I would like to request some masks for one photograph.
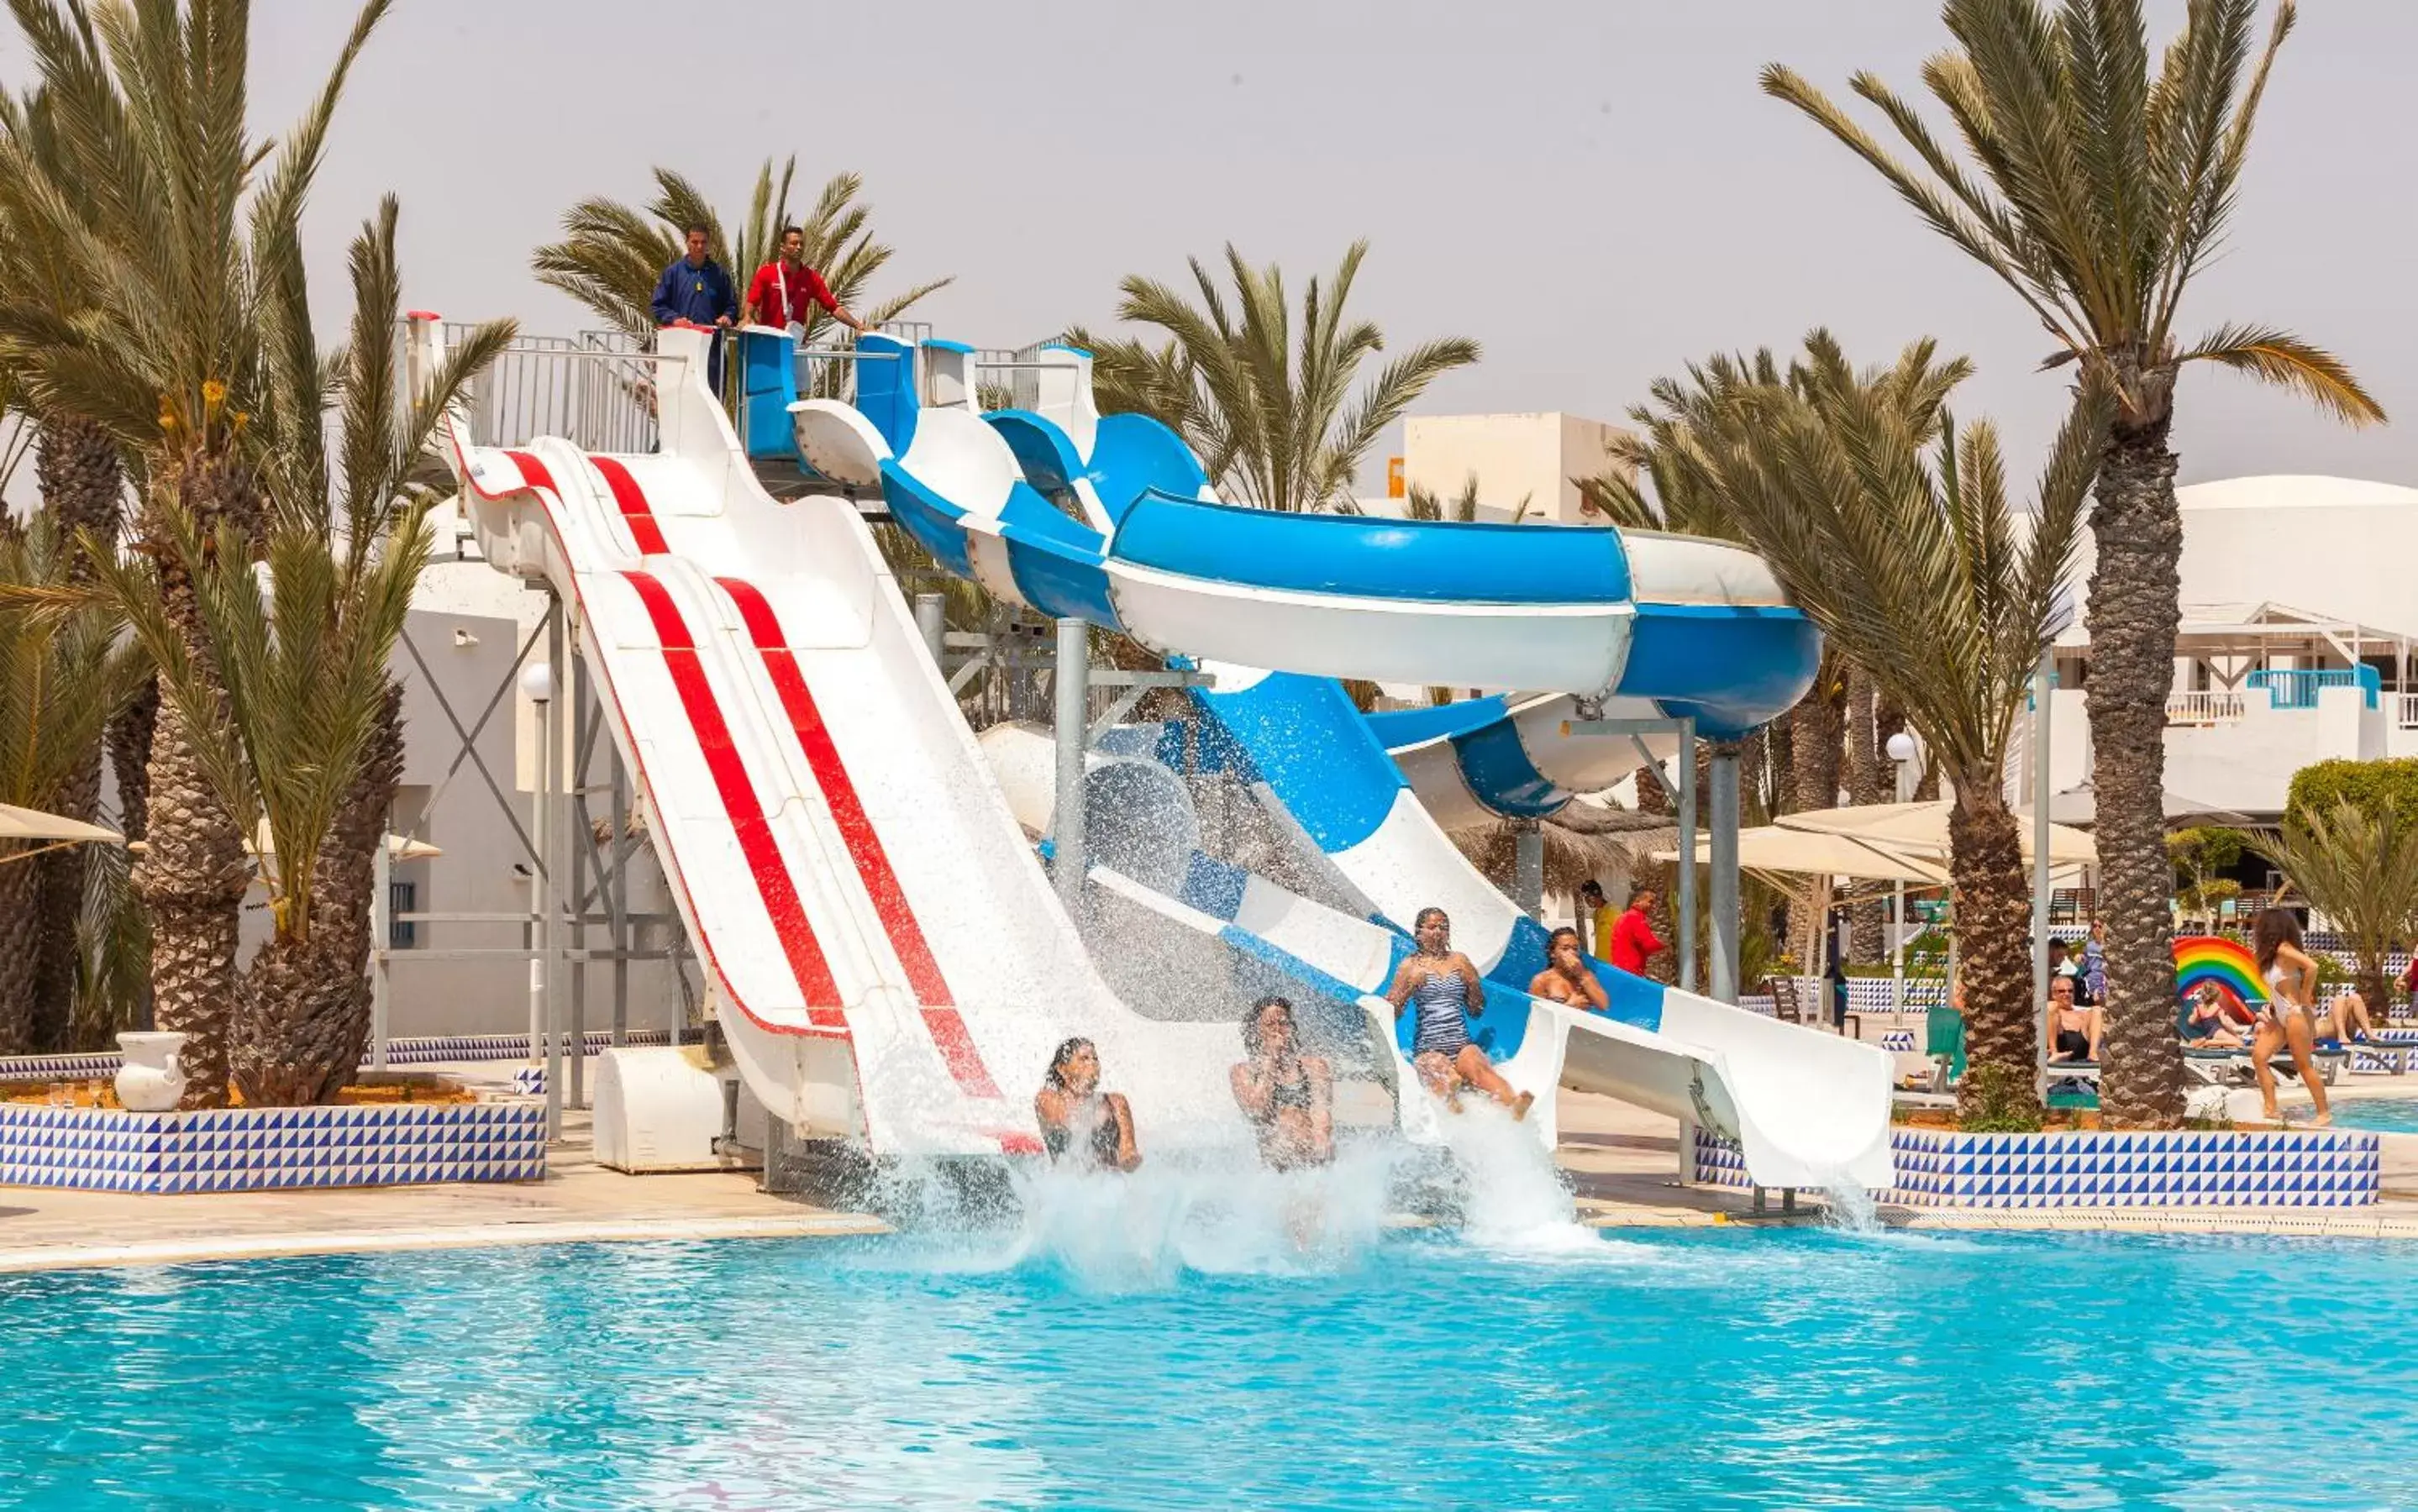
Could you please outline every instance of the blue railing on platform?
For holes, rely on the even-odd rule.
[[[2378,708],[2380,693],[2380,675],[2377,668],[2364,664],[2353,668],[2264,670],[2249,673],[2247,686],[2269,693],[2271,708],[2281,710],[2315,709],[2321,688],[2356,686],[2363,690],[2364,706]]]

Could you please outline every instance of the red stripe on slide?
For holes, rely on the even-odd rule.
[[[590,456],[589,460],[606,482],[641,555],[667,555],[668,548],[650,504],[624,464],[604,456]]]
[[[759,589],[742,579],[717,578],[739,610],[845,844],[923,1008],[925,1023],[954,1078],[971,1096],[996,1097],[999,1093],[959,1015],[941,970],[849,774],[774,612]]]
[[[513,451],[506,453],[520,469],[527,483],[534,487],[541,487],[556,493],[559,497],[559,491],[556,486],[549,470],[531,453],[520,451]]]
[[[805,915],[803,905],[701,664],[688,625],[662,584],[650,573],[625,570],[621,574],[637,591],[653,623],[669,674],[799,987],[809,1008],[809,1021],[822,1027],[844,1027],[845,1019],[835,1006],[839,993]]]

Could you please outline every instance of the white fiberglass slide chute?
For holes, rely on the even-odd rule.
[[[556,439],[512,451],[478,447],[455,418],[449,437],[482,550],[498,570],[549,581],[570,611],[574,644],[595,675],[609,727],[644,792],[657,851],[707,974],[714,1010],[742,1075],[768,1110],[802,1135],[858,1138],[879,1154],[993,1154],[1039,1151],[1030,1101],[1055,1045],[1077,1034],[1096,1040],[1115,1085],[1130,1093],[1145,1138],[1184,1127],[1209,1141],[1238,1138],[1223,1068],[1239,1055],[1233,1025],[1160,1022],[1132,1014],[1104,986],[1006,807],[860,516],[838,497],[779,504],[765,494],[702,378],[705,337],[672,329],[660,336],[660,451],[650,455],[593,456]],[[421,321],[414,339],[436,341],[435,322]]]
[[[1234,769],[1359,910],[1398,929],[1431,904],[1453,915],[1456,939],[1495,986],[1518,992],[1544,964],[1544,932],[1468,866],[1331,677],[1556,690],[1616,700],[1615,709],[1692,718],[1708,737],[1739,735],[1792,705],[1812,679],[1819,640],[1756,557],[1732,545],[1650,533],[1279,515],[1217,505],[1198,464],[1170,433],[1140,415],[1096,416],[1089,397],[1089,358],[1064,349],[1035,410],[975,415],[963,346],[867,340],[865,348],[888,361],[861,410],[832,400],[786,403],[805,464],[847,484],[879,481],[894,513],[943,565],[1011,602],[1128,633],[1169,651],[1206,657],[1217,686],[1198,698]],[[1700,1120],[1741,1141],[1751,1177],[1762,1185],[1890,1184],[1890,1057],[1876,1048],[1773,1020],[1598,966],[1613,1003],[1609,1016],[1551,1014],[1563,1081]],[[1510,709],[1478,723],[1521,734]]]

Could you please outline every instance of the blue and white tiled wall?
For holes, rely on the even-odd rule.
[[[0,1104],[0,1184],[168,1193],[538,1180],[545,1175],[543,1107],[526,1101],[471,1104],[368,1105],[288,1108],[247,1108],[147,1113],[113,1109]]]
[[[1880,1199],[1897,1205],[2021,1208],[2240,1206],[2244,1207],[2339,1207],[2373,1204],[2380,1198],[2380,1145],[2375,1133],[2343,1130],[2125,1132],[2049,1134],[1985,1134],[1898,1128],[1890,1136],[1899,1184]],[[1700,1178],[1712,1184],[1744,1187],[1750,1184],[1737,1145],[1699,1129],[1697,1154]]]

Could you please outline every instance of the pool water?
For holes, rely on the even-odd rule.
[[[1000,1236],[528,1247],[0,1277],[0,1503],[8,1505],[769,1508],[2054,1507],[2363,1507],[2418,1504],[2418,1450],[2405,1415],[2418,1378],[2403,1349],[2418,1326],[2418,1251],[2363,1242],[1709,1229],[1600,1237],[1564,1225],[1490,1245],[1428,1234],[1324,1248],[1183,1244],[1119,1266],[1093,1248]]]
[[[2330,1103],[2336,1126],[2390,1133],[2418,1133],[2418,1099],[2379,1098],[2363,1098],[2355,1096],[2334,1096]],[[2305,1105],[2302,1105],[2298,1117],[2306,1118]]]

